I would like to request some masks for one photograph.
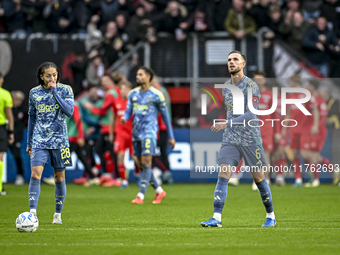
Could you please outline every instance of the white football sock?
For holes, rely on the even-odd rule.
[[[270,213],[266,213],[266,218],[276,219],[275,218],[275,216],[274,211]]]
[[[219,213],[214,213],[213,218],[214,218],[219,221],[221,221],[221,214]]]
[[[161,186],[157,187],[159,188],[155,188],[157,189],[155,190],[157,194],[159,194],[163,192],[163,190]]]
[[[144,194],[139,192],[137,195],[137,196],[143,200],[144,200]]]

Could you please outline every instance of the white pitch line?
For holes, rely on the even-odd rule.
[[[159,231],[171,231],[178,230],[193,231],[197,231],[200,229],[203,231],[210,229],[212,231],[223,231],[223,229],[225,229],[229,231],[236,230],[263,230],[270,229],[275,231],[284,230],[284,231],[289,230],[340,230],[340,227],[332,227],[328,228],[326,227],[322,227],[312,228],[314,227],[306,228],[302,228],[292,227],[284,228],[276,227],[272,228],[250,227],[239,227],[233,228],[235,227],[214,228],[215,229],[216,230],[212,230],[212,228],[193,227],[183,228],[167,228],[167,227],[160,229],[156,227],[150,228],[141,228],[137,227],[123,228],[119,228],[115,227],[111,228],[105,227],[107,228],[45,228],[41,226],[37,231],[80,231],[78,230],[85,231],[111,231],[109,230],[116,231],[127,231],[136,230],[140,231],[153,230],[157,229]],[[0,228],[0,232],[5,229]]]
[[[130,247],[135,245],[136,246],[153,246],[158,247],[160,243],[136,243],[134,244],[130,242],[124,243],[70,243],[66,244],[56,243],[23,243],[20,242],[16,243],[0,243],[1,247],[8,246],[102,246],[126,246]],[[218,246],[223,247],[233,247],[238,246],[243,247],[251,245],[252,246],[272,246],[272,244],[268,243],[249,243],[251,242],[243,243],[236,243],[226,244],[212,243],[207,243],[163,243],[162,246],[167,246],[171,247],[176,246],[205,246],[213,245],[214,247]],[[338,244],[313,244],[316,246],[331,247],[329,246],[340,247],[340,245]],[[281,245],[282,246],[286,246],[286,244],[281,244]],[[274,245],[276,246],[280,246],[280,245],[276,244]]]

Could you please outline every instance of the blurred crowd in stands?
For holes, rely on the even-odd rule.
[[[269,48],[274,38],[279,38],[288,42],[291,47],[317,67],[321,75],[329,76],[329,64],[331,59],[339,57],[340,21],[340,0],[180,0],[176,1],[164,0],[2,0],[0,8],[0,32],[26,35],[32,33],[71,33],[90,34],[91,40],[87,46],[88,51],[96,49],[89,57],[101,56],[105,69],[110,66],[125,52],[138,41],[143,40],[152,43],[157,42],[157,32],[167,32],[175,34],[177,41],[185,40],[189,32],[203,32],[226,31],[232,34],[236,39],[240,39],[266,26],[271,29],[264,34],[264,47]]]

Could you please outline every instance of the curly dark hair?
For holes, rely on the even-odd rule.
[[[43,62],[39,67],[36,74],[37,80],[39,85],[44,85],[44,82],[40,77],[44,72],[46,69],[51,68],[51,67],[56,69],[58,74],[56,83],[57,82],[58,83],[60,79],[60,71],[56,64],[52,62]]]

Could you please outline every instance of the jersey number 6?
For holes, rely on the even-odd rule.
[[[258,159],[262,158],[261,157],[260,149],[259,148],[255,150],[257,160]]]

